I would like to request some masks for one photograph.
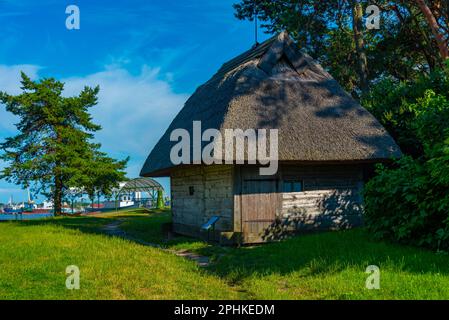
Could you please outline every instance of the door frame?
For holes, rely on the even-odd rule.
[[[269,177],[267,176],[261,176],[252,172],[255,169],[258,174],[259,166],[242,165],[240,166],[235,166],[234,177],[234,195],[238,196],[237,203],[236,203],[238,207],[234,206],[234,215],[238,214],[238,228],[234,228],[235,231],[241,233],[243,242],[251,243],[252,242],[263,242],[261,241],[246,241],[246,236],[244,233],[244,215],[242,201],[243,203],[243,185],[245,180],[270,181],[275,181],[276,189],[275,194],[277,195],[276,199],[275,214],[275,218],[280,216],[282,208],[282,194],[281,185],[282,183],[280,167],[277,174]]]

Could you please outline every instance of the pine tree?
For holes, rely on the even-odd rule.
[[[84,184],[92,177],[97,175],[91,170],[96,167],[102,175],[115,180],[107,183],[117,184],[124,176],[124,169],[128,160],[117,161],[108,157],[99,151],[100,145],[92,142],[94,132],[102,128],[94,123],[88,109],[97,104],[98,86],[94,88],[85,87],[77,96],[69,97],[62,96],[65,84],[52,78],[44,79],[40,81],[33,81],[22,72],[22,93],[15,96],[0,91],[0,102],[6,106],[6,110],[17,116],[19,120],[16,126],[19,133],[15,136],[7,138],[0,145],[0,157],[7,165],[0,173],[0,178],[4,178],[8,181],[20,185],[24,188],[32,187],[33,192],[45,195],[53,200],[55,214],[61,214],[63,196],[69,188],[85,188]]]

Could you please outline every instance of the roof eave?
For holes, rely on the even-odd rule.
[[[395,158],[393,157],[391,158],[382,158],[343,160],[280,160],[278,164],[285,165],[333,165],[356,164],[364,164],[385,163],[389,163],[393,162]],[[183,164],[185,165],[180,165],[168,167],[140,173],[140,177],[170,177],[171,173],[174,169],[180,169],[188,167],[195,167],[200,166],[205,164]],[[259,166],[256,164],[232,164],[238,166]]]

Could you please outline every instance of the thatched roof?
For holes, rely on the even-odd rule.
[[[378,161],[400,156],[399,148],[391,137],[376,119],[346,92],[341,87],[326,71],[309,56],[299,50],[285,31],[226,63],[220,69],[210,80],[198,88],[172,122],[167,130],[149,155],[141,172],[143,176],[166,175],[173,166],[170,160],[170,149],[177,142],[170,142],[170,134],[174,129],[183,128],[192,133],[192,122],[199,119],[202,123],[202,131],[211,128],[220,129],[224,134],[224,129],[273,128],[279,129],[279,161],[311,162]]]

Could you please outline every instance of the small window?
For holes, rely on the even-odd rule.
[[[303,182],[298,180],[289,180],[283,182],[283,192],[289,193],[290,192],[302,192],[303,190]]]
[[[195,187],[191,186],[189,188],[189,195],[192,195],[190,196],[194,195],[194,188]]]

